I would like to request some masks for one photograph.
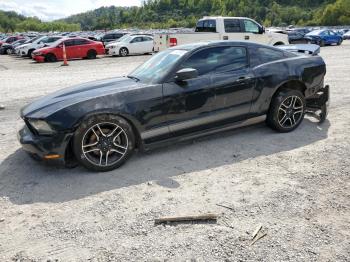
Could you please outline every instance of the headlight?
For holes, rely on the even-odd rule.
[[[50,135],[54,133],[54,132],[50,125],[44,121],[42,120],[30,119],[28,121],[33,128],[41,135]]]
[[[38,56],[42,55],[42,53],[40,52],[34,52],[33,55]]]

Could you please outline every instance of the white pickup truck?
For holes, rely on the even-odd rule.
[[[269,45],[284,45],[289,44],[287,35],[279,33],[266,32],[264,27],[252,19],[243,17],[222,17],[205,17],[199,20],[196,26],[195,32],[191,33],[157,34],[154,37],[154,51],[157,52],[161,51],[173,46],[206,41],[219,40],[251,41],[254,42]]]

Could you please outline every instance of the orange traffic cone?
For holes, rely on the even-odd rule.
[[[62,65],[60,66],[68,66],[68,62],[67,59],[65,45],[63,41],[63,59],[64,61]]]

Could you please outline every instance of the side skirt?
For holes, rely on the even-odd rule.
[[[222,126],[215,128],[208,129],[203,131],[193,133],[186,135],[181,136],[172,138],[158,142],[156,142],[149,144],[143,144],[142,150],[147,151],[160,147],[175,144],[176,142],[180,142],[190,140],[192,140],[196,138],[207,136],[217,133],[231,130],[243,127],[257,124],[265,121],[266,119],[266,115],[262,115],[262,116],[255,117],[245,120],[240,121],[230,124]]]

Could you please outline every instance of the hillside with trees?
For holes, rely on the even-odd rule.
[[[43,22],[39,19],[35,17],[27,17],[20,15],[15,12],[6,12],[0,10],[0,32],[13,32],[36,31],[76,31],[80,30],[80,23],[74,24],[70,24],[66,22],[62,21],[47,22]]]
[[[240,16],[245,16],[250,17],[262,23],[266,26],[301,25],[350,25],[350,0],[241,0],[148,0],[140,7],[131,7],[127,8],[111,6],[112,7],[102,7],[92,11],[71,16],[62,21],[72,23],[79,23],[83,29],[88,30],[127,27],[152,28],[187,27],[192,27],[196,24],[197,19],[205,15]]]
[[[0,11],[0,32],[31,31],[69,31],[107,29],[134,27],[145,28],[194,27],[197,20],[203,16],[208,15],[237,16],[244,16],[253,18],[266,26],[285,26],[290,24],[303,26],[308,25],[350,25],[350,0],[146,0],[141,7],[119,7],[113,6],[100,8],[63,19],[51,22],[43,22],[34,17],[25,17],[14,12],[8,12]]]

